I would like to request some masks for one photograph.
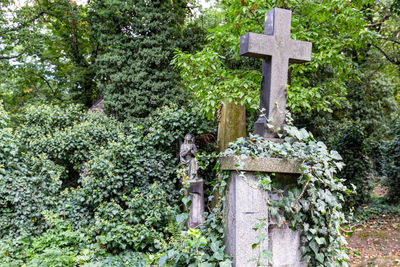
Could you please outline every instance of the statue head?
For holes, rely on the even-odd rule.
[[[187,144],[193,143],[193,137],[192,135],[188,133],[188,134],[185,135],[184,139],[184,143]]]

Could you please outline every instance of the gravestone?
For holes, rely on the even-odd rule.
[[[227,201],[225,212],[225,237],[226,253],[233,255],[233,265],[239,267],[256,266],[256,262],[250,260],[258,257],[260,252],[265,249],[272,252],[272,263],[262,258],[260,264],[277,267],[300,267],[307,266],[306,262],[301,262],[300,245],[300,233],[291,231],[287,226],[279,227],[273,219],[268,216],[268,200],[277,199],[277,195],[267,193],[256,186],[257,182],[256,173],[274,173],[277,181],[281,184],[283,189],[296,184],[296,179],[301,173],[298,163],[290,159],[267,158],[247,158],[242,161],[244,174],[237,173],[238,159],[234,157],[220,158],[220,169],[231,172],[228,188]],[[282,9],[276,8],[266,13],[264,34],[249,33],[241,37],[240,50],[240,55],[261,58],[263,59],[262,66],[263,78],[260,95],[260,115],[255,124],[255,133],[274,141],[280,141],[276,137],[277,132],[282,131],[285,120],[286,96],[287,89],[288,67],[289,62],[303,62],[311,60],[311,43],[298,41],[290,39],[291,11]],[[268,236],[268,241],[259,245],[261,249],[252,249],[252,244],[258,242],[257,235],[264,234]],[[259,219],[266,219],[266,226],[259,233],[253,230]],[[274,125],[273,129],[265,130],[267,121]]]
[[[276,137],[276,132],[281,131],[284,125],[285,117],[288,71],[288,63],[302,63],[311,60],[312,43],[300,41],[290,39],[291,11],[277,8],[266,13],[265,22],[264,34],[248,33],[242,36],[240,40],[240,55],[243,56],[262,58],[262,71],[263,79],[261,84],[260,101],[260,115],[254,126],[254,133],[268,138],[272,138]],[[268,119],[275,129],[264,130]]]

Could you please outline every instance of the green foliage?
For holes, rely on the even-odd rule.
[[[168,240],[179,231],[175,218],[178,213],[180,195],[177,187],[178,179],[176,172],[179,166],[176,153],[179,149],[179,140],[188,132],[200,136],[214,135],[215,126],[201,115],[196,107],[186,108],[166,107],[138,127],[121,123],[102,115],[87,112],[80,106],[25,106],[24,112],[10,119],[4,110],[0,109],[0,194],[0,239],[6,244],[0,250],[6,257],[4,262],[24,263],[28,266],[76,266],[86,264],[97,266],[113,265],[135,263],[144,265],[142,253],[155,253],[166,246]],[[199,138],[199,148],[208,146],[207,138]],[[54,213],[50,219],[46,211]]]
[[[257,136],[251,136],[250,139],[239,138],[235,143],[231,143],[227,150],[218,156],[236,156],[239,160],[237,170],[240,175],[244,174],[241,168],[241,159],[247,157],[263,157],[288,158],[300,161],[303,174],[297,180],[297,186],[290,186],[285,194],[279,183],[271,183],[275,177],[262,174],[258,175],[259,184],[251,184],[264,190],[281,196],[278,200],[269,199],[269,213],[278,223],[279,227],[286,223],[292,230],[298,230],[302,232],[300,248],[304,261],[308,261],[310,266],[347,266],[348,257],[344,246],[346,242],[341,233],[341,224],[346,223],[343,211],[344,195],[350,193],[344,184],[344,180],[336,177],[335,173],[342,169],[344,165],[338,152],[334,151],[329,151],[324,143],[316,141],[311,134],[304,129],[298,129],[292,126],[285,126],[287,135],[283,136],[285,143],[275,143]],[[229,172],[218,172],[218,177],[214,182],[213,193],[210,194],[209,201],[216,195],[221,196],[216,201],[210,213],[206,213],[205,222],[197,229],[191,229],[182,233],[179,237],[175,237],[158,257],[158,264],[198,266],[230,266],[231,262],[228,255],[224,254],[224,227],[225,223],[224,210],[226,206],[226,194]],[[260,259],[270,259],[272,253],[263,249],[260,253]],[[255,225],[254,229],[259,231],[266,226],[263,222],[264,218],[260,218],[259,224]],[[267,236],[258,236],[260,243],[269,241]],[[184,216],[179,216],[178,222],[185,221]],[[261,245],[256,243],[253,248]]]
[[[7,110],[16,111],[27,103],[41,103],[45,102],[58,103],[72,100],[88,106],[99,96],[94,78],[95,72],[91,66],[97,54],[97,41],[89,37],[88,24],[86,17],[87,8],[72,1],[64,0],[50,1],[42,0],[34,2],[30,1],[18,2],[14,5],[14,1],[2,1],[2,9],[0,23],[1,42],[0,55],[0,60],[2,84],[0,86],[0,95],[4,99]]]
[[[143,254],[127,251],[118,255],[113,255],[109,254],[101,247],[97,244],[91,243],[90,237],[83,229],[73,230],[70,223],[60,218],[56,215],[50,212],[44,212],[43,214],[49,227],[48,230],[37,236],[33,237],[24,233],[15,240],[9,239],[2,239],[0,246],[0,266],[27,266],[31,267],[38,266],[46,266],[50,267],[55,266],[146,266],[143,260]]]
[[[22,114],[18,115],[18,123],[22,124],[18,129],[21,134],[21,144],[29,153],[38,154],[45,153],[47,157],[55,163],[65,168],[63,180],[63,187],[73,186],[77,184],[77,180],[85,162],[89,160],[90,154],[87,152],[94,151],[112,141],[117,139],[122,131],[122,126],[118,124],[113,120],[99,114],[93,114],[85,115],[81,107],[72,105],[64,109],[57,106],[45,106],[27,106]]]
[[[228,99],[237,103],[246,103],[250,109],[254,109],[258,102],[257,92],[261,78],[261,65],[259,60],[238,58],[240,36],[248,32],[263,33],[265,12],[274,7],[286,8],[293,11],[291,39],[313,42],[313,57],[311,62],[301,65],[291,65],[291,85],[288,91],[288,107],[294,112],[305,111],[309,113],[323,111],[332,112],[333,108],[340,106],[344,103],[347,90],[347,80],[357,80],[360,73],[357,68],[359,59],[365,56],[361,48],[370,45],[375,41],[375,33],[364,26],[366,22],[366,16],[370,16],[369,1],[348,2],[344,1],[326,1],[322,4],[311,0],[307,1],[261,1],[257,0],[247,1],[234,0],[236,1],[221,1],[221,6],[224,11],[225,19],[221,25],[213,29],[207,39],[208,43],[204,49],[194,54],[190,54],[179,52],[176,61],[177,65],[181,70],[181,75],[188,89],[193,90],[196,95],[206,100],[204,110],[209,116],[213,113],[220,102]],[[212,87],[213,96],[207,96],[208,89]]]
[[[46,211],[43,214],[50,229],[35,237],[30,236],[27,232],[23,232],[16,240],[6,239],[3,240],[3,244],[0,248],[0,253],[2,259],[0,263],[4,264],[7,263],[12,266],[21,265],[25,262],[27,266],[75,266],[74,259],[78,254],[80,250],[84,248],[85,244],[89,239],[82,233],[72,230],[70,225],[64,221],[58,218],[53,214]]]
[[[162,247],[163,242],[174,233],[175,229],[174,223],[178,208],[177,206],[171,206],[168,202],[166,192],[161,189],[156,183],[149,188],[141,188],[140,193],[138,189],[134,189],[131,194],[123,195],[119,201],[116,197],[115,200],[101,203],[96,210],[95,218],[95,223],[91,230],[93,236],[95,236],[101,246],[114,253],[129,249],[135,251],[147,251],[154,252]]]
[[[207,148],[211,151],[214,151],[215,146],[216,126],[216,121],[207,121],[205,117],[200,113],[200,108],[192,105],[185,107],[179,108],[175,106],[165,107],[156,111],[149,119],[142,123],[144,133],[146,142],[154,144],[160,150],[175,154],[179,151],[180,147],[179,141],[183,140],[186,133],[190,133],[197,138],[195,141],[202,149]]]
[[[356,207],[362,204],[368,203],[372,189],[372,181],[369,175],[371,171],[370,163],[367,159],[367,147],[365,143],[365,135],[361,129],[355,126],[353,126],[343,130],[343,131],[337,138],[336,144],[334,146],[343,158],[346,165],[338,174],[338,177],[347,180],[343,183],[350,189],[354,184],[356,193],[345,197],[346,208]]]
[[[73,126],[75,122],[80,122],[84,117],[83,107],[76,105],[70,105],[63,107],[56,105],[29,105],[24,108],[23,112],[14,116],[15,126],[19,128],[18,130],[22,132],[25,138],[29,139],[31,137],[43,135],[47,135],[55,131],[64,129],[64,128]]]
[[[181,70],[181,76],[182,80],[187,86],[189,90],[193,92],[196,97],[206,104],[202,110],[210,120],[213,117],[214,113],[218,108],[221,102],[233,102],[247,105],[251,111],[257,110],[259,101],[258,90],[261,79],[258,71],[252,71],[232,70],[225,67],[223,63],[223,57],[213,50],[208,45],[202,50],[194,55],[178,51],[172,63]]]
[[[387,145],[385,151],[387,156],[386,161],[385,169],[385,173],[387,177],[386,184],[389,188],[389,193],[388,197],[390,201],[398,203],[400,202],[400,118],[398,117],[393,120],[392,139]]]
[[[182,43],[183,37],[182,29],[186,13],[187,0],[172,1],[130,1],[115,0],[111,1],[93,1],[90,5],[89,17],[91,33],[98,41],[103,50],[97,57],[95,66],[99,83],[99,88],[104,94],[105,106],[108,114],[112,114],[119,120],[133,120],[146,117],[158,108],[170,103],[185,104],[189,96],[179,84],[179,74],[169,65],[175,48],[184,48],[185,45],[190,46],[186,41]]]
[[[343,183],[344,179],[339,179],[335,175],[343,166],[339,153],[335,151],[329,151],[324,143],[316,141],[311,134],[304,129],[298,129],[292,126],[285,126],[287,135],[284,143],[275,143],[253,135],[249,140],[239,139],[228,148],[222,155],[227,156],[237,156],[239,160],[245,157],[265,157],[288,158],[301,162],[301,169],[303,173],[297,180],[297,186],[289,188],[285,194],[281,187],[269,183],[275,178],[261,174],[259,187],[281,197],[277,200],[269,199],[269,213],[278,223],[279,227],[286,223],[292,230],[298,230],[302,232],[300,249],[304,261],[308,261],[311,266],[347,266],[347,256],[344,246],[346,242],[341,234],[341,224],[345,222],[343,207],[344,197],[349,191]],[[268,257],[268,251],[262,251],[261,257]],[[241,167],[242,163],[239,163],[237,171],[242,174]]]
[[[220,198],[212,208],[210,213],[206,212],[205,220],[202,225],[195,229],[190,228],[181,232],[180,235],[175,235],[167,245],[162,252],[156,255],[154,261],[160,266],[215,266],[228,267],[233,265],[229,255],[225,254],[224,237],[224,220],[223,211],[226,198],[224,193],[226,189],[229,176],[225,173],[221,173],[218,177],[218,182],[214,182],[215,184],[210,195],[209,200],[211,201],[213,193],[219,192]],[[176,219],[181,228],[189,215],[184,213],[177,216]],[[182,201],[187,208],[190,204],[190,199],[185,197]],[[215,154],[208,157],[215,157]]]
[[[7,125],[9,121],[9,117],[6,111],[5,111],[1,101],[0,102],[0,129],[1,129],[7,126]]]
[[[0,96],[4,101],[7,110],[18,112],[20,107],[28,103],[79,103],[89,107],[104,93],[111,111],[115,111],[118,118],[123,118],[131,114],[124,114],[123,110],[134,109],[133,116],[142,117],[167,103],[176,102],[181,104],[186,102],[187,98],[185,91],[179,88],[179,77],[169,65],[174,48],[189,50],[197,48],[202,42],[204,31],[202,27],[193,23],[184,23],[185,18],[191,16],[192,1],[183,0],[177,1],[90,1],[86,4],[67,0],[13,1],[0,1],[0,80]],[[120,108],[112,102],[114,100],[125,106]]]
[[[10,128],[0,128],[0,228],[0,238],[24,229],[33,233],[39,232],[43,229],[40,222],[42,211],[54,208],[56,204],[50,199],[59,192],[61,185],[60,177],[63,169],[52,162],[44,155],[37,155],[25,153],[20,141],[21,135]],[[7,118],[5,113],[2,112],[0,121],[4,122]]]
[[[379,198],[375,197],[370,200],[367,206],[360,206],[356,209],[355,210],[355,216],[351,219],[353,219],[354,223],[359,223],[360,221],[364,221],[374,219],[382,219],[382,215],[394,215],[399,216],[400,214],[400,208],[398,204],[397,203],[391,204],[388,203],[387,200],[382,197]]]

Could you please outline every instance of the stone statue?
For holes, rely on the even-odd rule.
[[[185,165],[187,167],[186,172],[187,176],[189,177],[189,181],[198,179],[198,171],[199,167],[196,159],[195,158],[195,154],[197,153],[197,149],[194,143],[194,139],[192,135],[190,134],[186,134],[184,139],[184,143],[181,145],[180,150],[180,159],[181,163]]]
[[[195,156],[197,149],[194,143],[194,137],[190,134],[186,134],[184,139],[184,143],[180,146],[180,162],[186,166],[186,174],[188,177],[188,181],[186,181],[189,185],[188,191],[184,194],[189,194],[191,200],[191,204],[189,208],[189,218],[185,225],[189,228],[196,228],[204,222],[203,212],[204,214],[204,199],[203,180],[198,176],[198,172],[199,166]]]

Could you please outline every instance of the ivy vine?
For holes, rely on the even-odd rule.
[[[282,196],[276,200],[268,199],[269,214],[280,228],[284,223],[292,230],[301,232],[301,247],[302,261],[308,262],[309,266],[348,266],[348,256],[344,246],[346,241],[341,232],[346,231],[342,226],[346,221],[345,216],[342,210],[345,194],[353,193],[343,184],[344,180],[334,176],[345,166],[338,152],[329,150],[325,144],[316,140],[310,132],[294,127],[289,117],[284,133],[281,137],[285,141],[281,143],[273,142],[258,136],[250,136],[250,138],[240,138],[229,146],[226,151],[217,155],[197,155],[203,162],[203,168],[214,158],[233,156],[238,157],[237,172],[244,176],[243,165],[243,159],[248,157],[257,158],[283,158],[292,159],[298,162],[302,173],[297,180],[297,184],[284,191],[278,181],[274,182],[274,173],[257,173],[258,182],[257,186],[262,190]],[[224,234],[226,199],[226,193],[230,175],[230,171],[221,171],[217,165],[215,169],[218,177],[212,182],[213,190],[208,199],[209,203],[213,202],[215,206],[206,213],[206,219],[203,225],[196,229],[192,229],[182,233],[180,241],[166,249],[164,253],[160,254],[163,264],[170,265],[177,265],[184,258],[187,266],[231,266],[230,256],[224,253],[225,248],[223,244]],[[254,261],[258,264],[261,258],[272,258],[271,252],[261,250],[257,243],[252,248],[260,250],[260,257]],[[190,235],[197,238],[204,237],[200,246],[196,245],[195,249],[188,251],[188,245],[195,243],[191,241]],[[266,226],[265,218],[259,218],[259,224],[251,227],[257,231]],[[182,250],[182,240],[185,240],[186,248]],[[218,200],[213,201],[214,196],[218,196]],[[265,242],[265,238],[258,243]],[[185,201],[188,207],[190,202]],[[183,222],[183,216],[179,221]]]
[[[237,171],[244,175],[242,170],[243,164],[242,160],[247,157],[260,158],[283,158],[292,159],[300,163],[301,174],[297,180],[297,186],[288,189],[285,195],[279,184],[271,183],[273,174],[258,174],[259,188],[274,194],[281,195],[279,199],[275,200],[269,199],[269,213],[277,223],[279,227],[285,222],[292,230],[302,232],[300,249],[303,261],[308,262],[310,266],[347,266],[348,257],[344,247],[346,240],[341,234],[343,230],[341,226],[345,221],[345,217],[342,211],[342,204],[344,200],[344,194],[351,194],[350,190],[343,184],[344,180],[334,175],[345,166],[340,160],[342,159],[338,152],[329,150],[323,142],[316,141],[311,133],[303,129],[298,129],[290,124],[285,127],[284,143],[273,142],[258,136],[252,136],[248,139],[240,138],[229,146],[222,156],[235,156],[239,158],[239,164],[237,164]]]

